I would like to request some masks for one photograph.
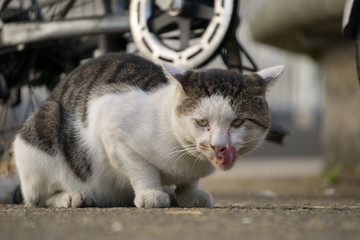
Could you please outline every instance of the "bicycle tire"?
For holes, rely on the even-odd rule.
[[[135,43],[141,54],[155,62],[172,64],[185,69],[200,67],[209,62],[214,56],[218,54],[233,18],[234,14],[234,9],[237,8],[237,1],[218,1],[214,0],[212,4],[208,5],[200,1],[200,5],[212,8],[216,13],[212,15],[211,19],[203,18],[209,21],[206,27],[202,29],[204,31],[197,34],[194,30],[201,30],[194,27],[192,19],[195,19],[181,13],[178,15],[172,13],[170,9],[161,10],[159,15],[150,9],[155,7],[150,5],[150,1],[142,0],[136,0],[131,2],[130,9],[130,22],[131,32]],[[178,39],[180,47],[174,47],[167,44],[163,41],[162,35],[169,33],[174,30],[179,31],[178,35],[167,37],[167,39]],[[188,45],[185,45],[182,39],[183,35],[192,36],[197,36],[198,34],[201,36],[197,38],[198,43],[190,43],[191,37],[186,38]],[[189,21],[190,27],[185,31],[181,21]],[[156,29],[155,25],[149,25],[149,21],[156,21],[162,26]],[[161,23],[173,23],[165,25]]]

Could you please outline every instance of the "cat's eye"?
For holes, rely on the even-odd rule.
[[[204,119],[200,119],[202,120],[196,120],[196,122],[199,126],[204,127],[208,126],[209,124],[208,120]]]
[[[235,127],[239,127],[244,124],[245,120],[243,119],[236,119],[232,121],[231,126]]]

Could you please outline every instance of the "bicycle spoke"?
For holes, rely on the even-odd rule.
[[[11,111],[11,116],[13,117],[14,121],[12,122],[18,123],[19,121],[18,115],[17,114],[15,108],[11,109],[10,113]]]
[[[2,18],[2,20],[5,20],[13,18],[17,16],[33,12],[37,12],[44,13],[41,11],[46,11],[46,13],[50,13],[53,6],[55,6],[62,3],[66,1],[67,0],[46,0],[48,1],[43,1],[40,3],[36,3],[36,5],[31,6],[24,9],[20,9],[10,14],[7,14],[6,18]],[[70,10],[81,7],[89,3],[93,3],[93,0],[84,0],[80,2],[75,0],[75,3],[72,5],[69,4],[69,7],[65,6],[55,14],[52,15],[57,16],[59,17],[55,20],[58,20],[64,18]]]
[[[32,101],[33,110],[34,110],[39,106],[42,104],[43,100],[44,100],[42,96],[46,94],[46,95],[48,94],[44,91],[39,92],[41,91],[39,90],[44,90],[38,88],[36,93],[35,94],[35,89],[31,87],[32,94],[31,103]]]
[[[26,103],[26,107],[25,109],[23,118],[27,118],[25,117],[28,116],[30,114],[31,110],[31,91],[29,91],[29,99],[27,105]]]
[[[60,18],[65,18],[65,17],[72,8],[74,5],[76,0],[71,0],[60,10],[59,15]]]
[[[36,16],[36,20],[42,20],[43,18],[42,11],[41,13],[41,8],[37,8],[39,9],[34,10],[34,12]],[[37,0],[31,0],[33,6],[37,6],[39,5]]]
[[[57,8],[58,5],[56,4],[51,7],[52,11],[52,12],[53,13],[49,14],[51,20],[54,20],[56,16]],[[50,10],[48,11],[50,12]]]
[[[214,10],[213,7],[208,6],[204,4],[198,3],[192,3],[193,9],[194,9],[192,12],[192,18],[199,18],[209,20],[211,20],[214,14]]]
[[[7,7],[12,0],[5,0],[2,4],[0,10],[0,18],[3,12]]]
[[[149,21],[149,26],[152,32],[157,33],[159,33],[164,27],[168,26],[173,23],[175,22],[175,18],[170,16],[166,11],[159,16],[154,18]]]
[[[7,116],[8,108],[5,104],[3,107],[2,105],[0,118],[1,126],[3,127],[5,126],[7,121]]]
[[[179,21],[180,37],[180,50],[182,50],[186,49],[189,45],[190,35],[190,31],[191,19],[183,18],[185,19],[181,19],[180,23]]]

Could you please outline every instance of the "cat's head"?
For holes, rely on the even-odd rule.
[[[178,140],[190,153],[202,160],[208,160],[216,167],[223,170],[230,169],[237,158],[246,153],[256,148],[265,138],[270,125],[270,115],[265,96],[267,89],[283,71],[283,65],[265,69],[259,72],[247,75],[242,75],[228,70],[214,69],[195,71],[190,70],[186,71],[166,64],[164,68],[169,80],[177,86],[176,95],[176,103],[173,114],[173,129]]]

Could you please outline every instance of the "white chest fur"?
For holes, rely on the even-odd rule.
[[[154,168],[159,172],[163,184],[175,184],[185,182],[193,181],[211,173],[214,169],[209,161],[200,160],[193,156],[185,153],[175,137],[172,121],[175,101],[175,88],[173,84],[161,89],[154,93],[147,93],[138,89],[133,89],[124,93],[112,94],[106,95],[91,101],[91,105],[89,113],[89,127],[87,131],[85,139],[91,140],[87,143],[94,147],[98,153],[102,153],[108,156],[104,159],[109,159],[112,164],[119,169],[123,168],[125,173],[129,174],[128,168],[139,168],[146,167],[140,173],[147,175],[146,170]]]

